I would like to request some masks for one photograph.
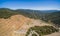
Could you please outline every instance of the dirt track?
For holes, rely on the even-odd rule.
[[[47,35],[44,36],[60,36],[60,32],[57,32]]]

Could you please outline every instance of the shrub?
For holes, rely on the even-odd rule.
[[[52,26],[36,26],[29,28],[29,30],[27,32],[26,36],[27,36],[31,33],[29,32],[33,30],[35,31],[40,35],[38,36],[43,35],[45,35],[53,33],[58,31],[58,29],[57,29]],[[35,34],[32,35],[37,36]]]

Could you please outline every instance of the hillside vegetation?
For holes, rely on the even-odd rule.
[[[23,9],[13,10],[6,8],[0,8],[0,18],[7,18],[11,16],[16,14],[20,14],[30,18],[35,18],[36,19],[40,18],[41,15],[42,17],[42,13],[40,11],[34,10],[30,10],[26,9],[26,10]],[[33,11],[34,11],[34,12],[33,13]],[[38,18],[38,16],[39,16],[39,17]]]
[[[0,18],[2,18],[6,19],[12,16],[12,15],[16,15],[17,13],[18,12],[13,12],[12,10],[5,8],[7,9],[3,8],[0,8]]]
[[[60,11],[56,12],[54,12],[52,13],[46,14],[44,20],[43,18],[44,21],[54,23],[55,25],[60,27]]]
[[[29,34],[33,34],[32,35],[33,36],[37,35],[33,33],[34,34],[30,33],[32,31],[33,31],[37,32],[39,36],[41,36],[53,33],[53,32],[57,32],[59,30],[54,28],[55,27],[49,26],[41,26],[43,27],[39,26],[35,26],[30,28],[29,29],[27,32],[26,36],[29,36]]]

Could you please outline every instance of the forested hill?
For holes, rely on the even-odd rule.
[[[0,18],[7,18],[11,16],[12,15],[16,14],[20,14],[30,18],[36,18],[40,18],[41,15],[42,17],[42,13],[40,11],[34,10],[23,9],[13,10],[6,8],[0,8]],[[38,17],[38,16],[39,16],[39,17]]]
[[[52,10],[52,12],[51,10],[47,11],[36,10],[24,9],[20,9],[14,10],[6,8],[0,8],[0,18],[5,18],[6,19],[13,15],[20,14],[30,18],[39,19],[43,20],[47,22],[52,22],[52,23],[60,25],[60,11],[56,10],[58,11],[54,10],[56,11]],[[47,12],[51,12],[52,13],[49,13]],[[45,14],[45,12],[46,12],[46,13]]]
[[[47,19],[45,21],[54,23],[55,24],[59,26],[60,26],[60,11],[51,13],[45,15],[45,19]]]

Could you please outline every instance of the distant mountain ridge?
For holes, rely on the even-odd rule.
[[[42,10],[43,13],[47,13],[58,12],[60,10]]]

